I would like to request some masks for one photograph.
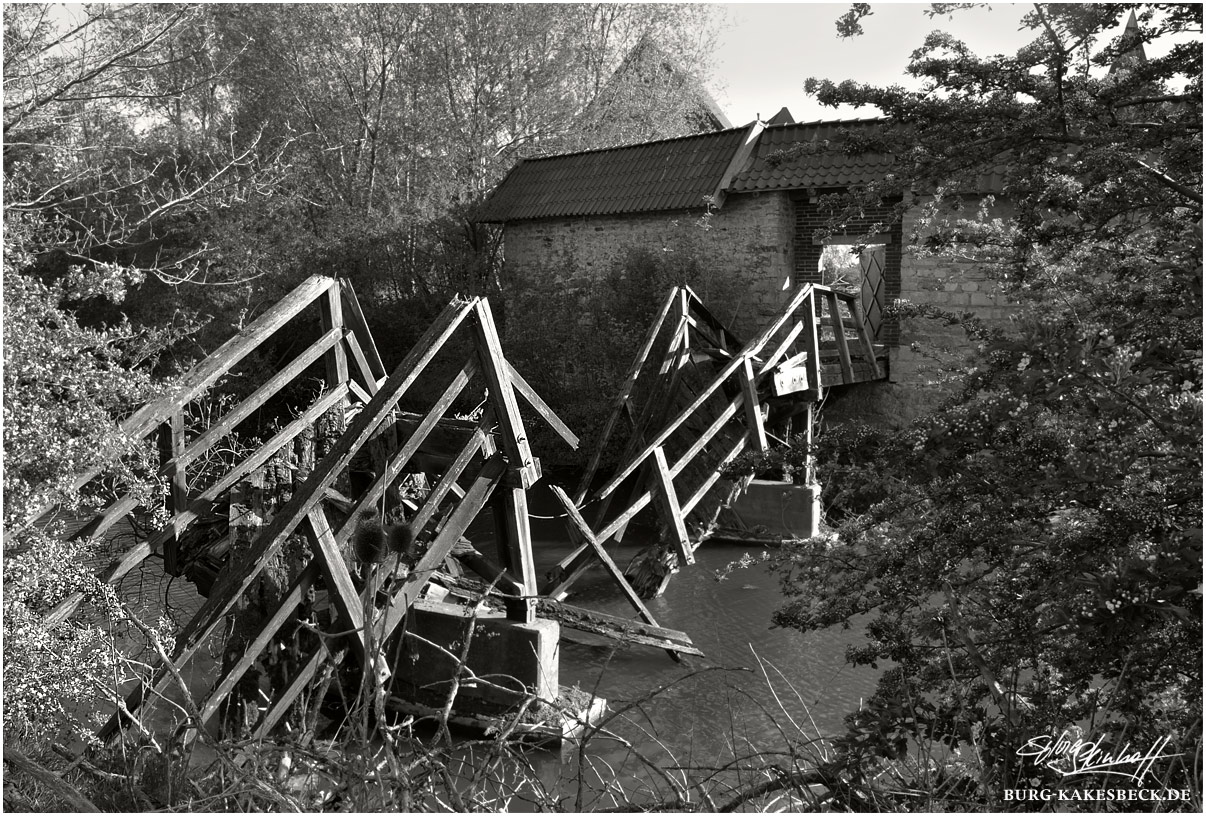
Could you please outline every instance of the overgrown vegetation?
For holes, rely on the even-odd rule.
[[[912,252],[980,260],[1019,305],[1013,331],[988,331],[967,315],[943,315],[899,303],[897,316],[961,322],[981,354],[942,409],[899,432],[846,428],[821,441],[816,450],[837,534],[785,548],[776,559],[787,599],[774,622],[807,631],[871,615],[866,644],[849,652],[849,661],[885,668],[877,694],[855,715],[837,748],[852,773],[873,775],[900,765],[912,745],[933,743],[946,807],[1007,809],[1006,790],[1152,787],[1194,791],[1188,804],[1127,801],[1125,808],[1200,808],[1202,725],[1202,385],[1201,6],[1180,5],[1036,5],[1024,20],[1037,39],[1014,56],[979,57],[948,34],[933,33],[913,56],[909,72],[923,82],[918,91],[809,80],[808,86],[824,103],[875,103],[894,123],[876,143],[853,147],[893,152],[901,159],[897,176],[834,204],[835,216],[905,190],[937,191]],[[1019,753],[1028,740],[1066,733],[1118,749],[1163,744],[1165,755],[1145,779],[1090,774],[1062,776],[1069,766],[1028,760]],[[1015,215],[995,220],[983,216],[977,178],[997,168]],[[913,792],[902,786],[882,804],[892,809],[913,807]],[[858,3],[842,23],[853,34],[871,10]],[[1164,54],[1144,60],[1138,50],[1155,40]],[[1135,9],[1137,31],[1112,32]]]

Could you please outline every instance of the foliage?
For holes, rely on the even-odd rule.
[[[160,338],[120,325],[102,330],[84,328],[61,304],[69,292],[66,281],[49,287],[26,273],[39,232],[47,227],[31,216],[6,212],[4,246],[4,591],[5,734],[52,738],[80,702],[94,696],[94,678],[112,673],[107,634],[95,626],[46,628],[41,618],[74,591],[86,592],[111,609],[113,599],[104,595],[92,574],[98,555],[97,543],[87,539],[64,543],[62,525],[25,526],[40,507],[59,504],[69,513],[110,503],[117,494],[132,491],[152,507],[160,494],[157,481],[148,477],[152,452],[137,446],[119,432],[115,421],[158,392],[144,365]],[[118,298],[124,289],[110,280],[75,269],[71,279],[77,287],[96,287]],[[85,493],[74,485],[76,475],[97,468],[103,477]]]
[[[738,303],[741,280],[719,276],[705,261],[701,232],[707,225],[693,222],[678,225],[666,235],[664,248],[627,246],[599,277],[584,274],[573,257],[566,260],[563,266],[525,269],[524,276],[516,276],[506,300],[505,343],[509,356],[516,368],[582,440],[578,451],[572,455],[539,421],[527,424],[542,455],[552,454],[546,463],[581,467],[596,444],[613,407],[612,398],[622,390],[625,376],[654,321],[657,310],[673,285],[689,284],[706,303]],[[622,435],[615,435],[612,442],[623,443]],[[602,467],[615,464],[605,456]],[[621,453],[617,450],[607,452],[611,458]]]
[[[784,549],[777,560],[788,602],[774,617],[780,625],[809,631],[870,614],[867,644],[848,653],[853,663],[888,666],[874,698],[852,718],[841,747],[849,767],[869,775],[919,740],[938,740],[954,752],[946,768],[982,807],[999,807],[1002,788],[1097,786],[1102,776],[1060,777],[1049,768],[1023,762],[1016,752],[1028,739],[1077,727],[1117,748],[1172,738],[1167,752],[1185,756],[1158,763],[1156,783],[1172,788],[1195,787],[1194,757],[1201,744],[1202,398],[1201,53],[1184,35],[1201,35],[1200,6],[1137,6],[1138,30],[1109,38],[1131,5],[1038,5],[1024,20],[1037,39],[1015,55],[980,58],[950,35],[935,31],[914,55],[908,71],[923,82],[919,91],[810,80],[809,87],[824,103],[876,104],[894,123],[859,149],[887,150],[901,158],[897,174],[843,204],[852,211],[871,198],[889,200],[907,190],[936,191],[912,248],[916,253],[976,259],[995,273],[1019,306],[1014,332],[984,332],[962,315],[980,349],[977,365],[942,408],[900,432],[855,430],[822,442],[820,468],[841,492],[838,536]],[[987,172],[999,172],[1012,216],[989,219],[978,191]],[[1135,47],[1162,37],[1175,43],[1164,56],[1142,60]],[[842,22],[851,32],[868,11],[857,6]]]

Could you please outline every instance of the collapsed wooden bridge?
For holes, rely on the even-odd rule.
[[[596,559],[615,570],[603,544],[620,540],[631,521],[651,504],[662,527],[657,541],[628,566],[626,592],[645,598],[660,594],[680,564],[693,564],[695,550],[711,535],[718,515],[744,486],[721,479],[722,468],[746,450],[767,452],[772,440],[781,444],[792,434],[795,416],[803,414],[802,428],[810,446],[813,414],[825,388],[884,378],[881,348],[874,345],[856,295],[809,283],[798,289],[759,334],[745,344],[717,319],[689,287],[675,287],[667,296],[631,368],[572,501],[559,492],[572,520],[570,535],[584,542],[552,571],[544,585],[544,593],[561,599]],[[627,442],[612,476],[598,488],[590,489],[607,446],[627,423]],[[584,511],[593,504],[594,525],[585,522]]]
[[[388,374],[349,282],[315,276],[301,285],[187,374],[173,392],[139,410],[121,425],[127,437],[157,439],[161,460],[159,475],[167,481],[166,524],[119,556],[100,578],[114,584],[152,555],[162,557],[166,573],[188,577],[207,596],[153,676],[130,693],[99,734],[111,739],[217,635],[222,638],[222,669],[190,718],[202,729],[220,713],[223,729],[263,736],[279,725],[299,701],[323,694],[344,654],[350,653],[367,676],[389,678],[384,645],[404,634],[408,617],[434,577],[454,591],[472,573],[470,607],[484,598],[520,625],[547,618],[565,626],[664,649],[674,657],[699,653],[686,634],[660,627],[642,600],[662,587],[679,562],[688,564],[733,490],[720,479],[720,468],[745,449],[766,450],[783,403],[814,404],[824,386],[880,377],[879,365],[852,298],[819,286],[802,287],[758,336],[743,345],[686,287],[670,292],[633,365],[576,496],[551,488],[563,505],[575,552],[539,587],[533,558],[527,492],[542,476],[520,413],[521,402],[574,448],[579,440],[505,358],[487,300],[456,298],[444,309],[401,363]],[[216,420],[196,422],[208,391],[286,327],[299,337],[317,317],[317,338]],[[294,415],[235,462],[206,454],[272,401],[307,388],[307,371],[321,367],[320,381]],[[564,604],[570,586],[596,561],[612,576],[642,620],[629,620]],[[649,504],[657,511],[666,535],[626,577],[605,547]],[[135,496],[120,497],[73,536],[106,536],[139,506]],[[604,486],[588,489],[622,417],[630,427],[622,463]],[[494,517],[495,550],[480,553],[463,535],[487,508]],[[48,614],[48,626],[65,622],[85,598],[77,592]],[[417,543],[390,550],[387,529],[405,524]],[[453,408],[464,395],[484,395],[474,409],[458,414]],[[408,395],[427,410],[410,414],[397,406]],[[99,468],[76,478],[77,489],[100,475]],[[583,516],[593,503],[594,526]]]

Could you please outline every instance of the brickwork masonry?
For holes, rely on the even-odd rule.
[[[709,265],[708,275],[721,279],[749,281],[735,302],[711,303],[705,290],[697,294],[741,335],[752,336],[769,316],[775,314],[792,291],[792,246],[793,212],[790,200],[784,193],[766,193],[730,197],[716,214],[707,217],[704,210],[549,219],[508,224],[505,233],[505,264],[507,276],[523,275],[525,268],[572,268],[584,276],[601,276],[632,246],[671,252],[693,249]]]
[[[690,244],[706,260],[710,272],[722,279],[749,281],[734,302],[710,303],[707,291],[699,292],[706,302],[743,337],[754,335],[800,283],[819,282],[822,245],[814,236],[826,219],[809,197],[800,193],[766,192],[730,196],[716,213],[704,218],[704,210],[549,219],[508,224],[505,236],[506,269],[509,276],[522,275],[525,268],[570,268],[585,276],[600,276],[631,246],[675,252]],[[945,327],[932,320],[906,319],[885,322],[877,341],[889,346],[889,381],[831,389],[825,412],[827,421],[859,420],[898,427],[935,406],[950,388],[950,369],[965,366],[973,351],[960,327]],[[885,233],[885,303],[899,299],[958,312],[970,312],[990,323],[1007,324],[1014,310],[994,281],[975,264],[921,257],[901,247],[919,228],[920,209],[915,207]],[[887,218],[889,209],[869,210],[846,226],[846,236],[858,235]]]

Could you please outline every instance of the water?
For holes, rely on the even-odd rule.
[[[732,571],[725,580],[717,581],[715,573],[748,552],[757,558],[761,548],[709,541],[696,552],[696,564],[680,569],[662,596],[646,603],[660,625],[686,632],[707,657],[690,657],[685,666],[674,662],[664,651],[644,646],[624,646],[604,637],[563,629],[559,680],[607,699],[612,713],[644,698],[662,685],[670,688],[607,723],[607,728],[629,744],[598,737],[587,748],[588,759],[618,776],[648,777],[651,773],[637,754],[665,768],[692,768],[694,775],[743,757],[790,750],[816,756],[827,750],[820,739],[843,732],[843,718],[872,693],[878,672],[848,665],[843,657],[849,645],[863,642],[862,627],[808,634],[772,627],[771,615],[783,601],[776,576],[763,564]],[[637,615],[602,568],[594,568],[573,587],[568,603],[629,618]],[[534,519],[532,543],[539,577],[572,550],[560,519]],[[645,546],[650,532],[634,526],[621,546],[607,548],[621,568]],[[554,755],[543,760],[542,776],[550,786],[579,771],[572,757]],[[478,522],[468,533],[481,549],[490,535],[489,526]],[[534,513],[554,514],[537,493],[532,500]]]

